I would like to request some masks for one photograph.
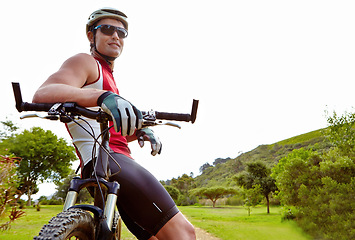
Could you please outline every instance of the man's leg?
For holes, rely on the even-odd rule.
[[[195,240],[196,238],[195,231],[193,226],[184,216],[181,212],[179,212],[162,227],[156,235],[157,239],[162,240],[166,239],[167,240]],[[151,238],[152,240],[155,238]]]

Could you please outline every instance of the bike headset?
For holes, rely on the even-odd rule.
[[[112,8],[102,8],[100,9],[95,11],[89,16],[88,21],[86,25],[86,34],[89,32],[93,32],[93,36],[94,42],[90,44],[91,49],[94,48],[94,52],[95,51],[102,57],[110,64],[110,62],[115,60],[118,57],[114,57],[108,56],[99,52],[96,47],[96,31],[98,30],[93,29],[96,27],[96,23],[100,20],[105,18],[109,18],[118,20],[123,23],[124,26],[126,30],[128,30],[128,26],[127,17],[124,13],[116,9]]]

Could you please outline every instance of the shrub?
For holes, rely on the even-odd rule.
[[[244,204],[244,200],[242,196],[236,195],[235,196],[229,197],[226,202],[226,205],[239,206],[245,205]]]
[[[186,206],[193,205],[197,203],[198,203],[198,198],[194,196],[183,195],[179,195],[179,197],[176,203],[179,206]]]
[[[289,207],[285,206],[287,207],[283,207],[281,211],[281,221],[290,220],[294,220],[296,217],[295,212],[296,214],[297,209],[291,206]]]

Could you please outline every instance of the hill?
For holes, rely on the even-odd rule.
[[[232,179],[233,176],[245,169],[247,163],[251,162],[260,161],[264,162],[267,166],[271,167],[278,163],[280,159],[290,153],[292,150],[301,148],[310,149],[321,152],[325,151],[330,148],[331,145],[325,136],[326,132],[326,129],[321,129],[300,135],[268,145],[261,145],[250,151],[243,153],[236,158],[218,159],[211,165],[207,164],[202,167],[202,173],[195,178],[195,182],[198,187],[206,187],[218,185],[229,186],[233,186],[236,184]]]

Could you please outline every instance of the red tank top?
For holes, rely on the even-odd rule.
[[[127,139],[121,135],[121,132],[116,132],[113,127],[110,130],[110,140],[109,145],[110,147],[114,152],[123,154],[131,158],[130,154],[130,150],[128,146]],[[102,68],[103,86],[103,90],[105,90],[113,92],[119,95],[119,92],[111,70],[108,64],[103,60],[96,58],[95,59],[101,64]],[[113,126],[112,120],[109,124],[109,126]]]

